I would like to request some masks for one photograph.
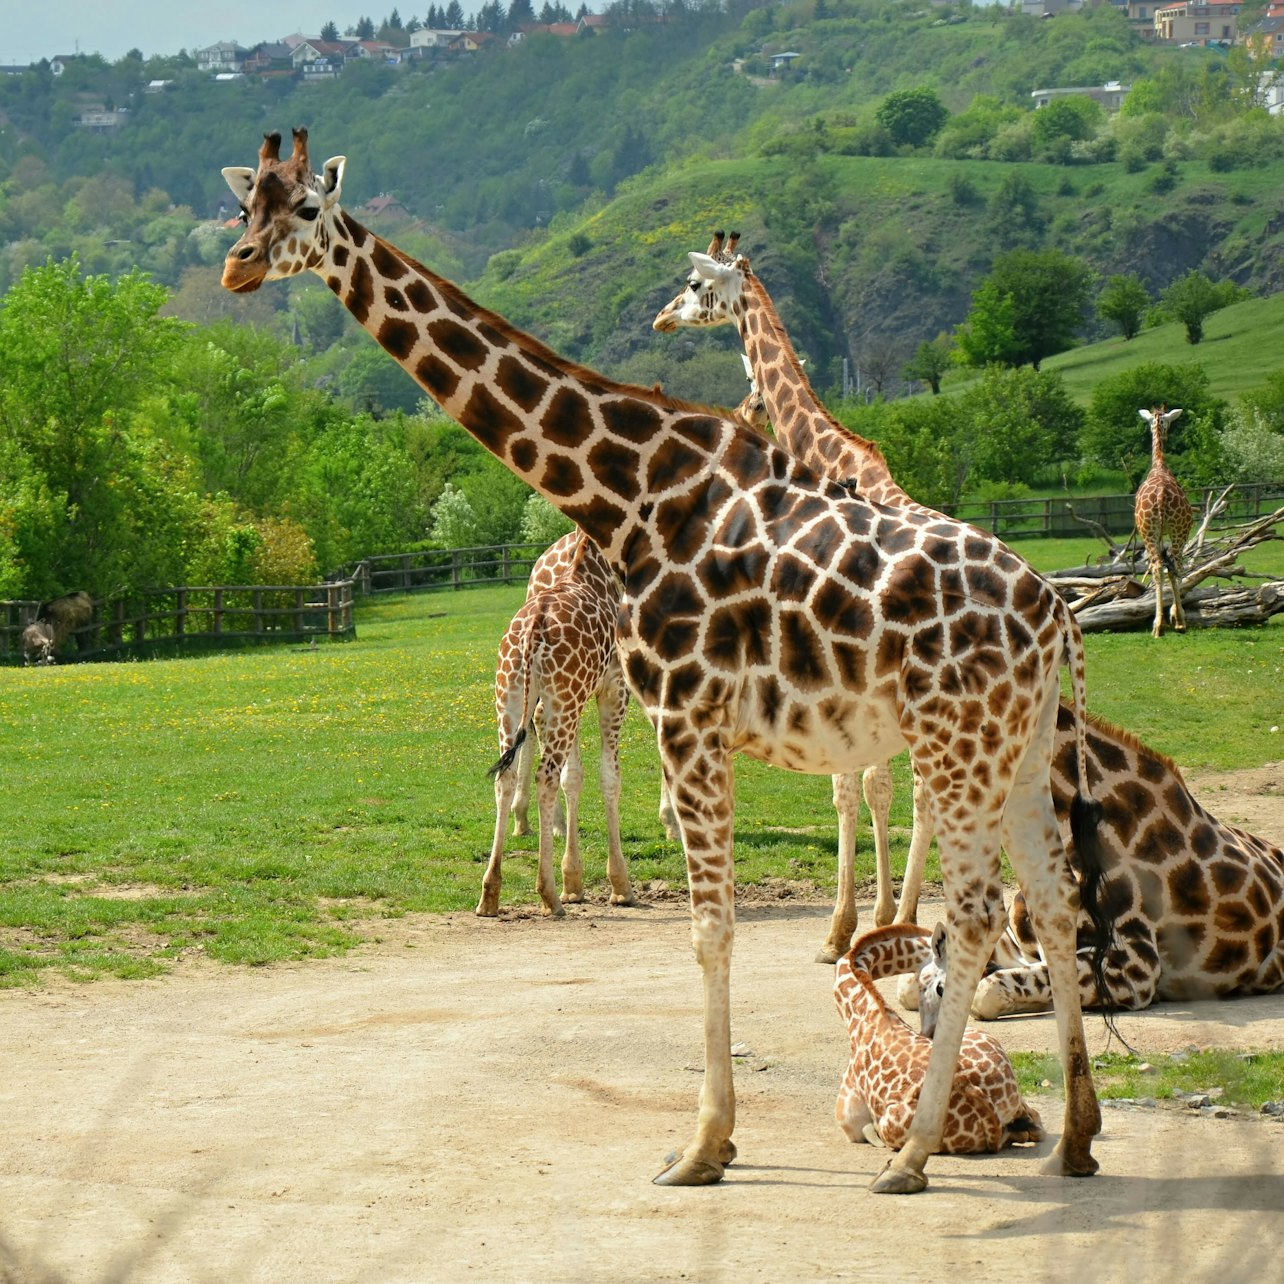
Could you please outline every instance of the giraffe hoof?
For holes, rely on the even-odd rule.
[[[609,902],[611,906],[635,906],[639,903],[636,897],[631,891],[625,894],[615,893],[611,895]]]
[[[559,902],[552,904],[545,903],[543,907],[543,913],[544,917],[559,918],[565,917],[566,912],[564,906]]]
[[[585,896],[582,890],[562,894],[562,900],[564,904],[580,904],[585,902]]]
[[[723,1178],[725,1170],[724,1165],[714,1162],[695,1160],[689,1160],[684,1157],[675,1157],[675,1159],[653,1179],[653,1184],[664,1186],[703,1186],[715,1184]]]
[[[816,963],[832,965],[836,963],[841,956],[841,952],[833,950],[827,943],[818,953],[815,958]]]
[[[862,1135],[866,1143],[878,1148],[887,1148],[885,1143],[874,1124],[871,1122],[864,1125],[862,1129]]]
[[[479,917],[488,918],[497,917],[499,912],[498,902],[497,898],[493,901],[483,897],[475,909],[475,915]]]
[[[907,1169],[897,1169],[893,1167],[894,1161],[889,1161],[888,1165],[872,1181],[870,1187],[871,1192],[877,1194],[912,1194],[919,1193],[927,1187],[928,1183],[926,1176],[922,1173]]]
[[[738,1157],[738,1151],[733,1141],[728,1139],[720,1144],[717,1156],[717,1163],[725,1167],[731,1164]],[[667,1153],[664,1160],[665,1168],[671,1167],[681,1159],[684,1154],[684,1150],[675,1150]]]
[[[1095,1158],[1086,1150],[1078,1155],[1072,1155],[1063,1149],[1063,1144],[1059,1143],[1053,1153],[1044,1164],[1042,1170],[1045,1174],[1078,1177],[1088,1177],[1094,1175],[1099,1170],[1099,1165]]]

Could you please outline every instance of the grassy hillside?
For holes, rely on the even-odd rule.
[[[1060,374],[1073,397],[1086,406],[1098,382],[1141,364],[1196,365],[1207,374],[1212,395],[1231,400],[1246,390],[1260,386],[1268,376],[1278,372],[1280,344],[1284,344],[1284,293],[1238,303],[1212,314],[1204,323],[1204,339],[1199,345],[1188,344],[1182,324],[1170,323],[1146,329],[1130,342],[1117,337],[1083,345],[1044,361],[1042,369]],[[970,370],[948,374],[942,388],[945,395],[961,392],[974,384],[979,376]]]

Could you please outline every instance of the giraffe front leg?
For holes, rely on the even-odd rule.
[[[619,757],[619,738],[628,701],[628,691],[616,660],[616,678],[598,698],[601,751],[599,778],[607,824],[608,846],[608,877],[612,889],[609,903],[616,906],[637,904],[622,849],[619,816],[621,781]]]
[[[1173,565],[1168,571],[1173,600],[1170,612],[1171,623],[1174,630],[1178,632],[1183,632],[1187,629],[1182,598],[1182,577],[1181,564],[1174,556]]]
[[[1164,568],[1162,562],[1156,558],[1152,558],[1149,563],[1149,570],[1154,586],[1156,598],[1155,612],[1152,627],[1152,636],[1158,638],[1162,636],[1163,626],[1163,586]]]
[[[834,964],[850,947],[858,922],[855,894],[855,869],[856,831],[859,818],[859,793],[858,776],[850,774],[832,776],[833,802],[838,818],[838,862],[836,895],[829,933],[815,960],[823,964]]]
[[[682,1150],[666,1159],[666,1166],[653,1180],[660,1185],[708,1185],[719,1181],[737,1152],[731,1139],[735,1120],[735,1100],[730,1049],[730,966],[734,924],[734,882],[732,864],[733,793],[731,763],[718,728],[693,729],[683,719],[664,718],[659,731],[661,757],[686,853],[691,900],[693,948],[702,974],[704,1021],[704,1070],[695,1136]]]
[[[546,915],[561,917],[565,912],[558,894],[553,872],[553,825],[554,803],[559,788],[561,772],[561,756],[545,745],[537,773],[537,797],[539,813],[539,847],[537,887]]]
[[[497,772],[494,782],[496,820],[491,852],[483,880],[482,893],[475,911],[477,916],[494,917],[498,915],[502,876],[501,870],[507,823],[515,787],[512,769]]]
[[[1002,887],[999,860],[999,815],[972,813],[958,804],[941,818],[941,862],[947,902],[946,932],[949,969],[937,1019],[927,1071],[904,1146],[870,1185],[876,1194],[913,1194],[927,1188],[925,1168],[928,1157],[941,1148],[952,1085],[971,1001],[985,964],[1002,929]]]
[[[876,927],[892,924],[896,911],[891,874],[888,824],[893,795],[893,784],[890,763],[884,763],[867,769],[862,778],[863,796],[870,812],[875,851],[877,878],[877,890],[874,916]]]
[[[580,903],[584,901],[582,857],[579,844],[578,811],[583,782],[583,767],[577,738],[569,748],[561,774],[561,793],[565,800],[565,846],[562,864],[562,900],[568,903]]]

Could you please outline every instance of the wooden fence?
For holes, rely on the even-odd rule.
[[[205,646],[288,641],[345,640],[356,636],[353,615],[354,583],[351,579],[306,586],[191,586],[152,590],[96,603],[92,621],[61,642],[58,658],[103,659]],[[36,617],[40,603],[33,601],[0,601],[0,663],[22,663],[21,633]]]
[[[363,595],[456,589],[484,585],[526,583],[534,564],[547,545],[523,543],[369,556],[342,573],[355,581],[357,591]]]
[[[1108,496],[1008,500],[961,504],[945,508],[948,515],[991,531],[1001,539],[1079,537],[1092,534],[1087,522],[1096,523],[1112,535],[1127,536],[1134,526],[1134,495],[1113,495]],[[1225,510],[1212,525],[1218,527],[1241,523],[1270,513],[1284,504],[1284,482],[1271,484],[1237,485],[1227,497]],[[1198,513],[1210,499],[1217,499],[1224,487],[1190,489],[1187,494]]]

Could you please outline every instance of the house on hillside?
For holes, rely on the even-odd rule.
[[[1156,7],[1154,17],[1156,40],[1166,44],[1228,47],[1236,41],[1238,34],[1237,20],[1242,0],[1179,0],[1179,2]]]
[[[1050,102],[1057,98],[1076,96],[1088,97],[1097,102],[1108,112],[1117,112],[1130,91],[1132,85],[1124,85],[1117,81],[1113,81],[1101,86],[1070,87],[1037,89],[1031,92],[1032,104],[1036,110],[1048,106]]]
[[[83,55],[76,54],[71,55],[57,55],[49,61],[50,73],[56,77],[62,75],[69,65]]]
[[[382,217],[407,217],[409,212],[399,199],[392,195],[384,193],[377,196],[366,202],[360,209],[361,214],[367,219],[373,220]]]
[[[1129,27],[1140,40],[1147,43],[1154,43],[1157,38],[1154,17],[1156,8],[1163,6],[1164,0],[1127,0],[1126,5],[1122,7],[1126,15]]]
[[[248,74],[266,74],[272,72],[288,72],[293,69],[291,48],[283,42],[263,42],[254,47],[243,60],[242,69]]]
[[[305,70],[309,63],[322,61],[340,68],[345,59],[349,42],[336,42],[310,38],[300,41],[291,48],[291,64],[297,70]]]
[[[410,48],[445,52],[453,41],[464,34],[461,30],[453,30],[422,28],[410,34]]]
[[[1256,55],[1265,56],[1274,61],[1284,56],[1284,14],[1270,14],[1244,34],[1244,44]],[[1262,79],[1273,78],[1276,73],[1267,71],[1262,74]],[[1278,109],[1270,108],[1274,113],[1278,114]]]
[[[128,108],[108,109],[100,104],[89,107],[85,107],[73,121],[75,127],[101,134],[113,134],[128,120]]]
[[[195,56],[198,70],[213,74],[241,71],[243,62],[250,52],[234,41],[225,41],[197,50]]]

